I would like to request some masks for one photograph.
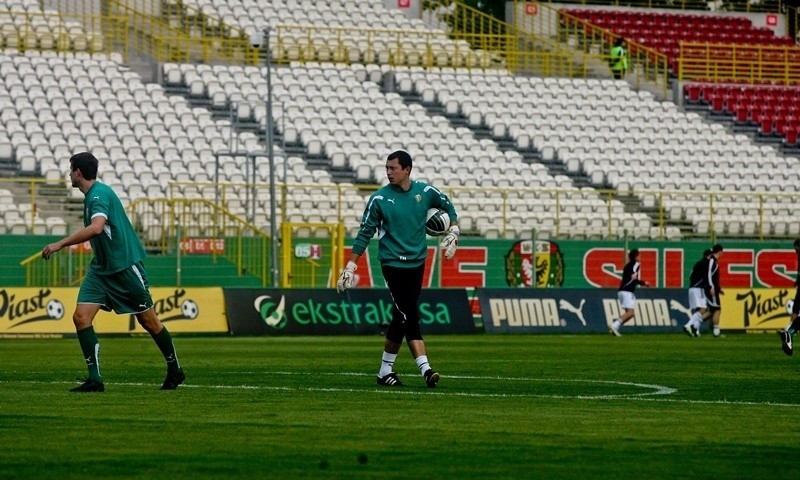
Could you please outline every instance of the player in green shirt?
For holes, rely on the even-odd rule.
[[[364,252],[373,235],[378,232],[378,255],[383,275],[393,300],[392,319],[386,334],[381,366],[377,378],[378,385],[394,387],[403,385],[393,370],[393,365],[404,338],[428,387],[435,388],[441,376],[429,364],[424,341],[420,329],[418,302],[421,293],[427,248],[425,222],[428,209],[439,208],[448,212],[451,226],[440,244],[446,259],[452,259],[455,253],[460,232],[457,223],[457,214],[448,197],[436,188],[421,181],[411,180],[412,158],[406,151],[395,151],[386,158],[386,171],[389,183],[369,197],[362,219],[360,229],[354,241],[350,258],[337,283],[337,290],[341,293],[352,286],[357,260]]]
[[[622,79],[628,71],[628,53],[625,47],[625,41],[622,37],[618,37],[614,43],[614,47],[610,50],[609,61],[609,66],[615,79]]]
[[[145,252],[118,197],[111,188],[97,180],[98,160],[89,151],[73,155],[70,159],[70,179],[73,187],[79,189],[84,195],[84,228],[62,239],[43,248],[42,255],[45,260],[63,248],[89,241],[95,255],[81,284],[73,320],[89,373],[88,378],[80,385],[70,390],[74,392],[102,392],[106,389],[100,372],[99,353],[99,342],[93,328],[93,321],[99,310],[114,311],[119,314],[134,314],[141,325],[152,337],[164,356],[167,364],[167,375],[161,388],[165,390],[175,390],[186,378],[180,366],[170,333],[160,321],[154,309],[142,260],[145,256]]]

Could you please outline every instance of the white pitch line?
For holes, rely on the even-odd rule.
[[[514,394],[492,393],[460,392],[434,390],[406,390],[395,388],[378,387],[370,388],[302,387],[245,385],[208,385],[182,384],[179,389],[243,390],[260,391],[298,391],[333,393],[372,393],[396,395],[421,395],[454,396],[477,398],[542,398],[546,399],[611,400],[617,399],[675,403],[739,406],[759,406],[797,408],[800,404],[744,401],[678,399],[662,397],[677,392],[674,388],[657,385],[605,380],[569,379],[556,379],[521,377],[466,376],[454,375],[441,378],[460,379],[543,382],[586,383],[633,386],[652,389],[656,391],[636,394],[598,395]],[[360,372],[240,372],[229,373],[266,375],[307,376],[314,375],[371,377],[371,374]],[[75,382],[61,381],[21,381],[0,380],[0,384],[22,383],[33,384],[76,384]],[[112,382],[111,386],[156,387],[159,385],[137,382]],[[654,395],[661,396],[655,399]]]
[[[442,378],[451,379],[484,380],[512,381],[525,382],[553,382],[576,383],[589,383],[615,385],[632,386],[656,390],[652,392],[612,395],[586,396],[583,398],[609,398],[639,396],[662,395],[670,395],[678,391],[672,388],[658,385],[636,383],[617,381],[582,379],[559,379],[516,377],[480,376],[442,375]],[[269,375],[301,375],[352,376],[372,376],[362,372],[297,372],[275,371],[273,372],[235,372],[238,373]],[[525,396],[535,396],[533,395],[522,395]]]

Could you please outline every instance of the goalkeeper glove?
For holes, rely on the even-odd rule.
[[[353,285],[354,272],[355,272],[358,266],[353,261],[349,261],[345,267],[342,271],[337,282],[337,293],[343,293]]]
[[[444,251],[444,257],[448,260],[452,259],[455,254],[458,243],[458,239],[460,234],[459,226],[454,225],[449,228],[448,232],[441,242],[440,246]]]

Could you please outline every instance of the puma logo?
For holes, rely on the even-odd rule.
[[[670,303],[670,309],[683,313],[688,317],[686,318],[691,318],[692,314],[692,313],[689,308],[684,307],[679,301],[675,300],[671,300]]]
[[[566,311],[570,312],[576,315],[578,319],[582,324],[584,326],[586,326],[586,321],[583,315],[582,310],[585,304],[585,299],[581,299],[580,303],[578,307],[573,306],[573,305],[564,299],[559,300],[559,308]]]

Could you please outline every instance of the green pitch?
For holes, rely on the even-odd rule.
[[[776,335],[731,335],[723,338],[628,334],[621,338],[596,335],[568,336],[428,336],[431,363],[443,374],[439,388],[427,390],[405,347],[395,367],[406,388],[388,389],[374,385],[383,342],[379,337],[291,338],[176,337],[176,345],[188,377],[185,385],[170,393],[158,390],[165,368],[155,345],[149,338],[102,338],[101,362],[106,382],[105,394],[74,394],[67,391],[86,373],[76,339],[0,339],[0,478],[114,478],[169,479],[242,478],[507,479],[800,478],[800,425],[800,359],[783,355]]]

